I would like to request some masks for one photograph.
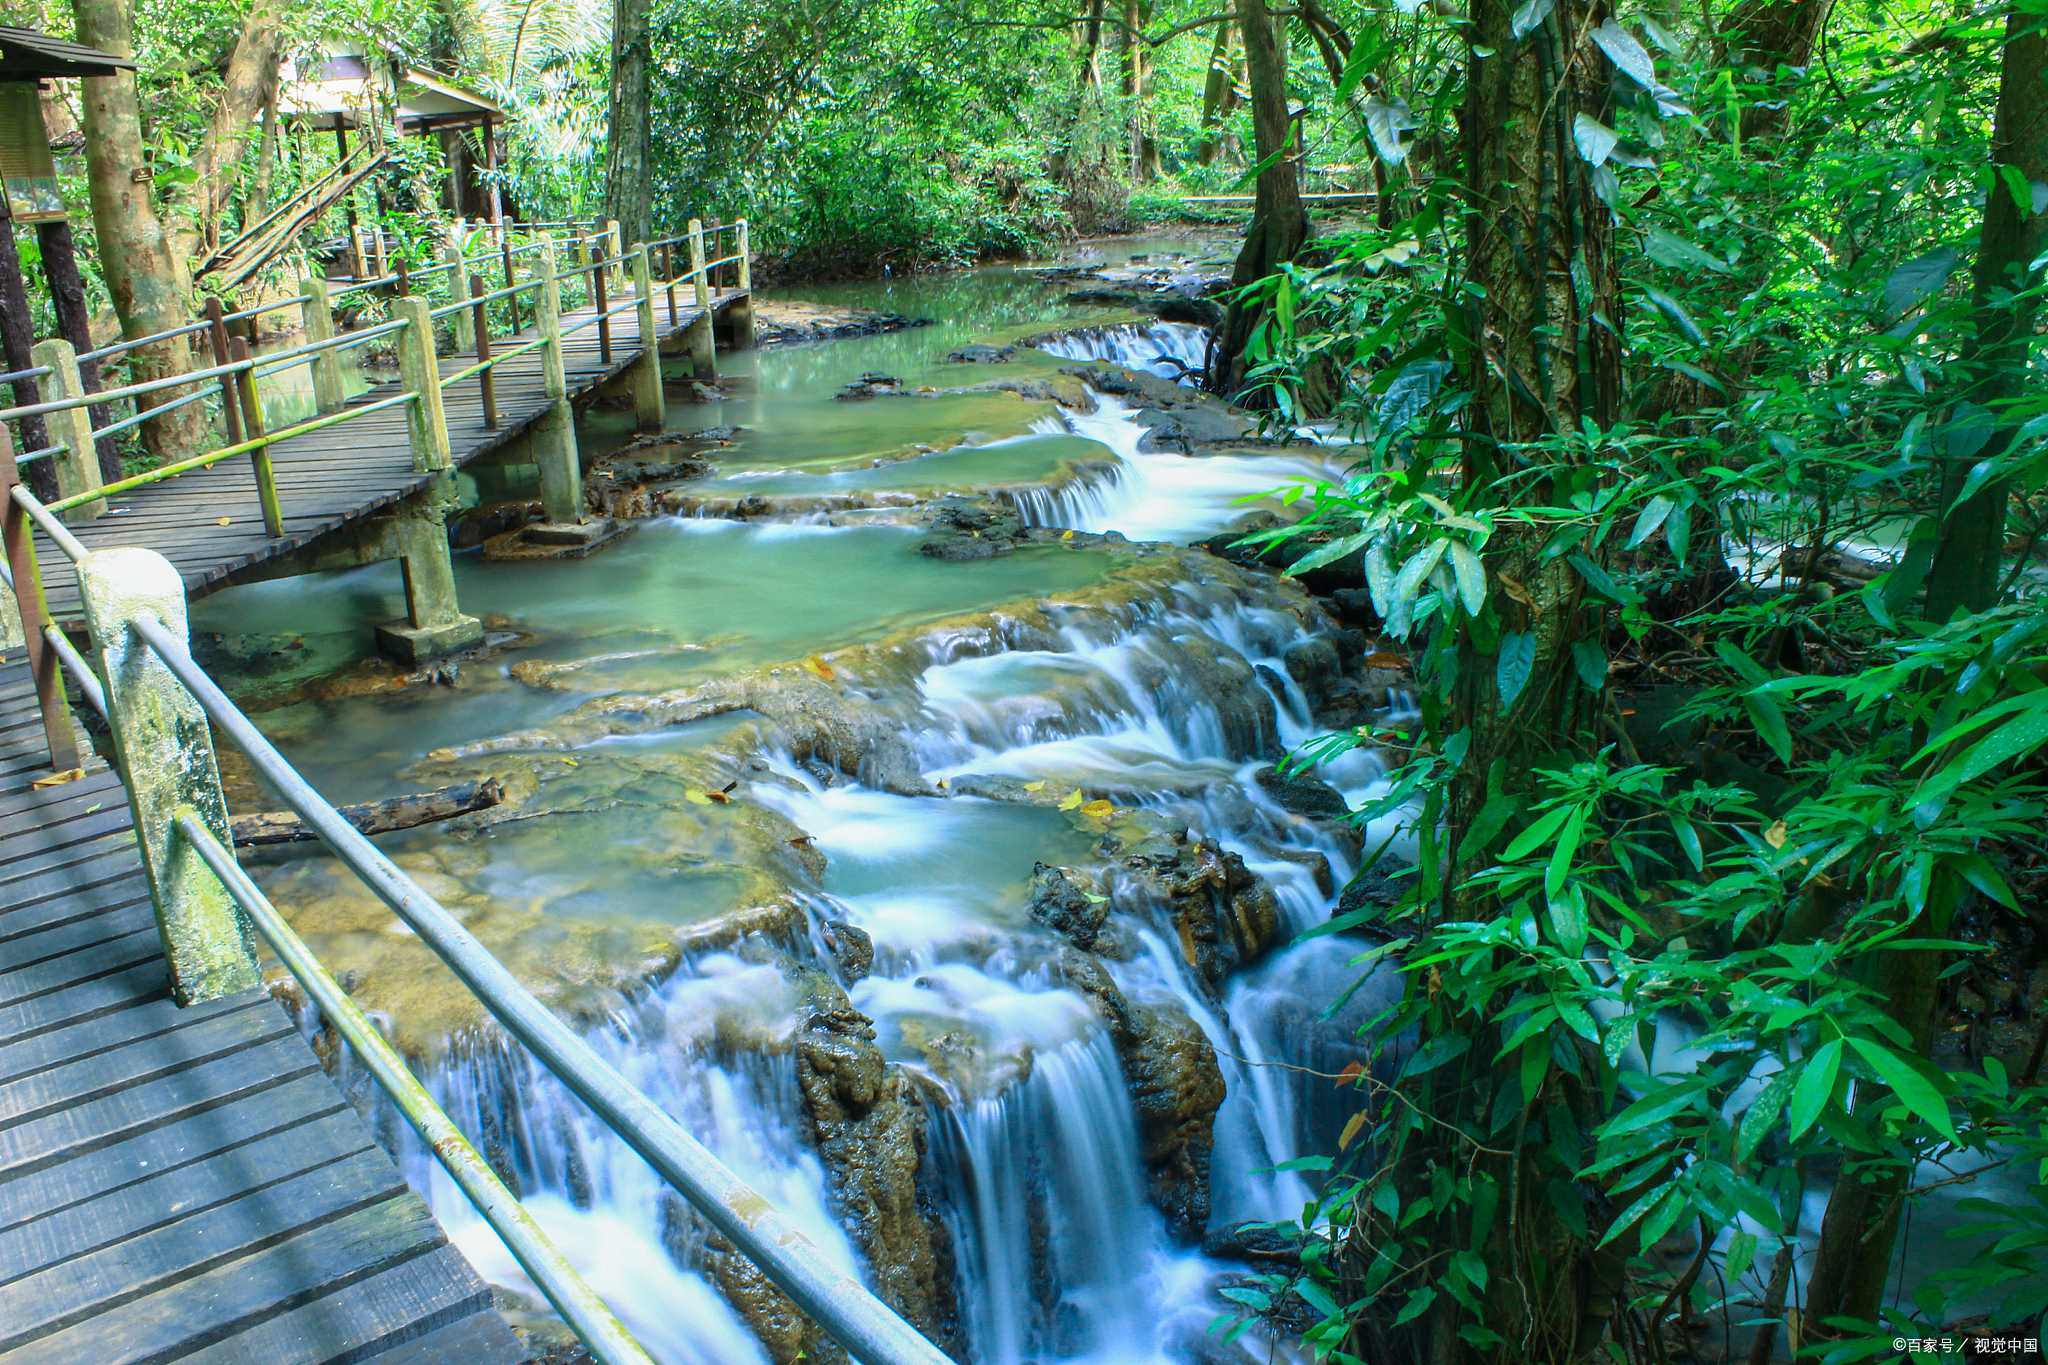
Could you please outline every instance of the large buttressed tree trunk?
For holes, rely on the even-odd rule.
[[[189,275],[157,215],[143,140],[135,73],[124,70],[112,76],[82,79],[81,94],[89,189],[103,273],[126,336],[132,339],[185,326],[191,319]],[[75,0],[78,42],[119,56],[133,55],[129,0]],[[206,434],[200,405],[189,404],[143,426],[142,439],[160,457],[172,459],[200,450]],[[133,351],[137,380],[188,373],[191,368],[189,343],[179,338]],[[168,400],[186,391],[173,389],[162,396]]]
[[[607,215],[619,221],[627,245],[652,239],[652,186],[649,163],[651,112],[651,0],[613,0],[612,70],[606,193]]]
[[[1298,166],[1288,147],[1293,129],[1288,107],[1288,61],[1283,32],[1267,8],[1267,0],[1246,0],[1238,14],[1247,64],[1257,163],[1262,167],[1256,179],[1254,214],[1232,275],[1232,287],[1241,290],[1275,273],[1280,266],[1294,260],[1309,239],[1309,225],[1300,196]],[[1208,380],[1211,390],[1229,395],[1242,389],[1250,366],[1246,351],[1267,310],[1264,305],[1233,303],[1227,315]]]
[[[254,0],[224,67],[219,95],[193,158],[194,177],[187,191],[167,198],[165,207],[172,220],[173,246],[182,259],[191,257],[223,220],[240,178],[245,141],[257,130],[257,117],[264,107],[265,93],[275,75],[292,0]],[[81,12],[89,0],[78,0]]]

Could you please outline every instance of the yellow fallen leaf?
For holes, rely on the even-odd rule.
[[[820,656],[813,655],[807,657],[803,662],[806,668],[821,679],[827,681],[834,681],[836,676],[829,663]]]
[[[218,519],[218,525],[223,526],[227,526],[231,524],[231,518],[225,516]]]
[[[1363,1126],[1368,1116],[1367,1111],[1361,1110],[1353,1115],[1348,1121],[1340,1134],[1339,1141],[1340,1151],[1346,1150]]]
[[[82,768],[73,768],[48,775],[32,782],[32,789],[41,790],[72,782],[81,779],[84,775]]]
[[[1351,1080],[1363,1074],[1364,1070],[1363,1063],[1353,1059],[1339,1074],[1337,1080],[1341,1083]]]
[[[1058,810],[1076,810],[1083,804],[1085,798],[1082,792],[1076,789],[1058,804]]]
[[[1023,784],[1023,790],[1035,792],[1044,789],[1047,784],[1045,780],[1037,780],[1039,781],[1028,782]]]
[[[1767,842],[1774,848],[1782,848],[1787,840],[1787,826],[1784,820],[1778,820],[1767,829],[1764,836]]]
[[[1367,668],[1394,669],[1408,667],[1409,659],[1406,655],[1391,652],[1375,652],[1368,655],[1364,661]]]
[[[579,761],[573,757],[569,757],[564,759],[565,764],[569,766],[579,766]]]
[[[1063,541],[1069,541],[1073,539],[1075,535],[1075,531],[1071,529],[1066,529],[1059,538]]]
[[[690,790],[685,793],[685,799],[693,804],[708,805],[712,804],[712,798],[704,792],[696,790]]]
[[[1115,808],[1111,802],[1105,799],[1098,799],[1080,807],[1081,813],[1092,818],[1106,821],[1113,815]]]

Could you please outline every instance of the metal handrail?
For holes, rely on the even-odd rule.
[[[443,390],[462,380],[474,377],[493,368],[502,362],[545,346],[549,340],[545,337],[539,337],[503,351],[495,352],[488,358],[461,370],[452,372],[438,381]]]
[[[243,751],[257,773],[324,843],[428,945],[506,1029],[823,1329],[863,1365],[951,1365],[950,1359],[863,1284],[838,1270],[818,1247],[766,1199],[745,1184],[673,1118],[650,1101],[538,999],[464,926],[319,795],[194,661],[184,643],[158,620],[136,616],[131,627],[189,692],[214,725]]]
[[[36,379],[50,375],[53,371],[48,367],[36,367],[27,370],[0,374],[0,383],[13,383]]]
[[[24,484],[15,484],[9,490],[11,498],[58,546],[74,563],[83,559],[89,551],[53,514],[52,510],[33,495]]]
[[[252,920],[254,927],[358,1058],[550,1302],[602,1365],[654,1365],[647,1353],[550,1240],[537,1222],[421,1084],[397,1053],[237,863],[235,858],[193,814],[178,816],[177,828]]]
[[[104,689],[97,675],[60,629],[55,624],[46,624],[43,628],[44,637],[79,687],[85,698],[103,718],[107,715],[108,705]],[[8,585],[12,589],[11,576]]]

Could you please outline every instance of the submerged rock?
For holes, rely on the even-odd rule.
[[[1027,908],[1031,917],[1084,951],[1095,949],[1097,935],[1108,913],[1107,898],[1093,891],[1086,875],[1074,869],[1049,866],[1041,862],[1034,865],[1033,874],[1027,893]]]
[[[1277,767],[1260,768],[1254,775],[1254,780],[1260,788],[1284,809],[1292,813],[1325,819],[1348,820],[1351,812],[1342,794],[1323,780],[1304,774],[1284,774]]]
[[[954,1337],[956,1312],[950,1283],[941,1275],[940,1225],[919,1196],[918,1175],[925,1149],[925,1115],[900,1068],[884,1062],[872,1022],[853,1007],[842,990],[820,977],[811,977],[808,1025],[797,1040],[799,1083],[813,1138],[831,1180],[838,1214],[862,1252],[878,1295],[922,1332],[944,1347]]]
[[[1222,981],[1225,976],[1259,958],[1277,942],[1281,926],[1278,902],[1270,887],[1245,866],[1241,857],[1208,839],[1185,839],[1169,851],[1145,851],[1122,857],[1123,866],[1165,903],[1185,960],[1212,986]]]
[[[997,364],[1008,363],[1015,359],[1019,348],[1015,346],[997,346],[985,343],[975,342],[966,345],[948,354],[945,358],[945,363],[976,364]]]

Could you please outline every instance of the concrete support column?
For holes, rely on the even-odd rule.
[[[172,564],[153,552],[130,547],[93,552],[77,565],[85,617],[100,654],[114,748],[123,774],[177,1002],[186,1006],[260,986],[253,930],[230,894],[175,827],[177,816],[195,815],[224,846],[230,844],[225,805],[208,724],[200,707],[129,623],[146,613],[182,640],[188,636],[184,586]]]
[[[640,351],[632,366],[631,381],[637,428],[643,431],[659,431],[666,425],[658,326],[656,319],[649,250],[645,244],[636,244],[630,254],[632,277],[636,296]]]
[[[102,480],[88,407],[81,402],[79,406],[47,414],[45,420],[50,441],[64,446],[53,458],[59,498],[67,498],[101,488]],[[52,370],[44,390],[44,401],[82,400],[86,397],[73,346],[66,340],[53,339],[38,343],[32,348],[33,365]],[[66,521],[79,522],[96,518],[106,511],[105,499],[95,499],[63,512]]]
[[[727,321],[730,347],[735,350],[752,349],[755,337],[755,318],[752,292],[749,230],[747,220],[743,218],[735,222],[735,253],[738,258],[737,288],[741,296],[728,308]]]
[[[547,343],[541,349],[544,390],[551,407],[534,429],[534,451],[539,468],[543,502],[550,524],[576,524],[583,516],[580,459],[572,411],[568,400],[561,337],[561,306],[556,249],[552,238],[543,236],[537,253],[538,281],[535,296],[537,330]]]
[[[326,280],[310,272],[301,282],[301,292],[305,299],[301,307],[305,337],[309,344],[332,340],[336,336]],[[345,391],[340,364],[340,348],[330,348],[315,355],[311,364],[313,384],[318,412],[323,415],[338,411],[345,404]]]
[[[447,275],[450,303],[470,298],[469,275],[464,254],[462,220],[457,217],[441,247],[442,261]],[[475,351],[475,332],[471,315],[466,309],[450,314],[458,352],[469,355]]]
[[[704,234],[700,220],[692,218],[688,225],[688,247],[695,302],[698,314],[686,331],[685,341],[691,358],[693,374],[697,380],[708,383],[716,380],[714,324],[707,276]]]
[[[432,322],[427,301],[413,294],[391,300],[393,317],[407,324],[394,338],[404,386],[416,394],[418,399],[408,406],[416,472],[450,469],[454,462],[448,436]]]
[[[475,643],[484,637],[480,621],[459,611],[446,518],[459,502],[453,470],[444,470],[437,481],[402,504],[389,525],[389,544],[401,561],[408,614],[406,620],[376,627],[376,639],[380,651],[412,667]]]

